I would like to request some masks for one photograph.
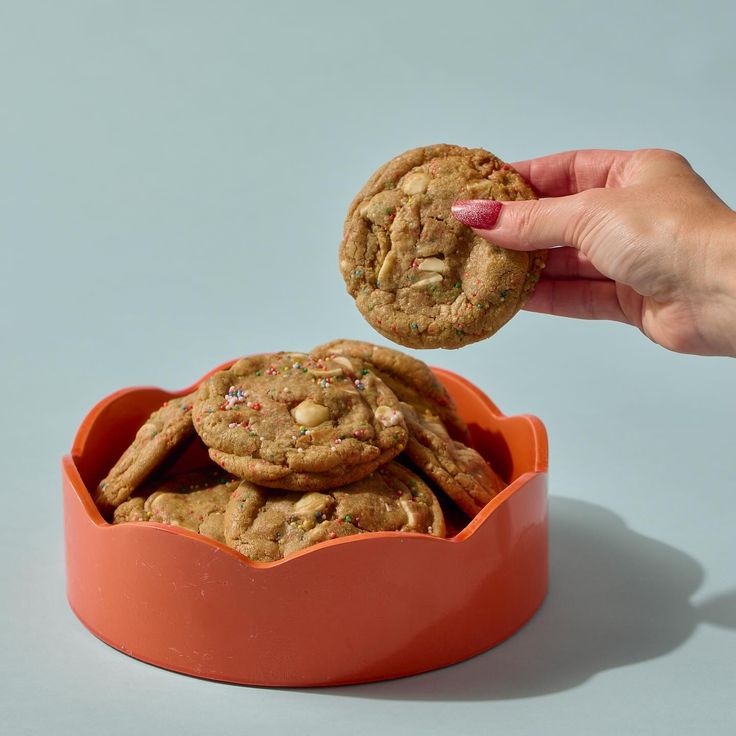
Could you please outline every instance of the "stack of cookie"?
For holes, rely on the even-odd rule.
[[[504,482],[470,445],[468,432],[449,395],[425,363],[394,350],[353,340],[339,340],[317,347],[309,353],[278,353],[246,357],[204,381],[194,393],[171,401],[153,413],[95,491],[95,500],[101,512],[115,523],[150,521],[177,525],[222,541],[255,561],[273,561],[317,543],[333,538],[379,531],[403,531],[445,536],[445,521],[438,497],[449,499],[471,518],[504,487]],[[194,472],[172,475],[165,462],[179,448],[204,443],[212,463]]]

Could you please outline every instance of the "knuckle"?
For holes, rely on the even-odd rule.
[[[516,229],[519,234],[521,240],[527,245],[534,236],[539,220],[541,206],[539,201],[535,200],[524,203],[524,206],[515,209],[516,223]]]
[[[647,149],[643,149],[639,152],[642,157],[650,161],[657,161],[663,163],[667,163],[682,166],[691,167],[690,162],[681,154],[673,150],[660,148],[651,148]]]
[[[611,208],[606,206],[605,201],[610,200],[610,195],[606,198],[602,197],[599,191],[589,190],[576,196],[576,207],[572,215],[568,220],[565,232],[566,241],[583,250],[589,242],[595,239],[607,222],[606,210]]]

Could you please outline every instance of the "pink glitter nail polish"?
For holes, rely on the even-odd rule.
[[[457,220],[470,227],[478,229],[492,229],[496,223],[502,207],[502,203],[494,200],[467,200],[465,201],[457,201],[452,206],[452,214]]]

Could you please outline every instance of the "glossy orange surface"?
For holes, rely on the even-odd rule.
[[[511,483],[474,518],[447,540],[396,531],[335,539],[273,563],[254,563],[228,547],[183,529],[155,523],[107,524],[98,513],[89,492],[105,474],[151,411],[165,400],[189,392],[191,388],[174,393],[152,388],[127,388],[104,399],[86,416],[62,465],[68,602],[90,632],[115,648],[144,661],[190,675],[236,683],[275,686],[335,685],[393,678],[437,668],[468,658],[499,643],[523,625],[540,605],[547,590],[547,436],[541,421],[531,416],[505,417],[478,388],[456,375],[437,368],[436,373],[453,396],[470,427],[476,446]]]

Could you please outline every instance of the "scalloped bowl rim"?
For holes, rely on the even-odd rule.
[[[192,392],[204,381],[216,372],[231,367],[237,359],[225,362],[210,370],[200,379],[184,389],[172,391],[155,386],[134,386],[120,389],[99,400],[83,419],[76,433],[70,453],[62,458],[63,467],[71,485],[92,522],[112,534],[132,525],[146,529],[146,533],[157,534],[162,532],[186,537],[224,552],[242,564],[258,569],[271,568],[287,564],[306,555],[319,554],[330,548],[350,544],[369,544],[385,538],[404,538],[410,543],[463,544],[512,496],[521,489],[536,475],[548,473],[548,440],[545,426],[539,418],[531,414],[505,415],[487,395],[471,382],[458,374],[443,368],[430,367],[434,374],[440,378],[460,383],[486,407],[500,424],[506,421],[524,422],[528,424],[535,443],[534,469],[520,474],[496,496],[454,536],[442,538],[419,533],[395,531],[373,532],[328,540],[296,552],[285,558],[271,562],[252,561],[236,550],[218,541],[182,527],[155,522],[129,522],[124,525],[113,525],[103,519],[77,467],[76,459],[83,455],[88,439],[95,431],[96,421],[106,407],[126,396],[143,391],[157,391],[165,394],[170,398],[176,398]]]

